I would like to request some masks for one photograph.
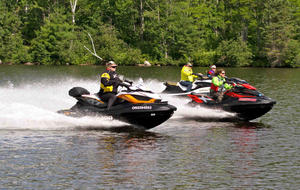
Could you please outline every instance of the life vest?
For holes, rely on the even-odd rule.
[[[100,93],[115,92],[117,91],[117,87],[114,83],[108,82],[115,79],[114,75],[118,76],[117,75],[114,71],[114,73],[108,70],[107,70],[101,74],[100,83]],[[109,85],[108,85],[104,83],[109,83]],[[103,81],[106,80],[107,82]]]
[[[210,87],[213,91],[218,92],[219,88],[219,87],[223,85],[225,81],[225,78],[221,78],[221,76],[217,75],[219,76],[213,77],[211,85],[211,87]],[[215,81],[216,79],[214,78],[217,78],[217,81]],[[214,84],[215,83],[217,84]]]
[[[191,67],[183,66],[182,70],[181,71],[181,80],[184,81],[188,81],[193,82],[195,78],[199,77],[195,75],[193,75],[193,71]]]

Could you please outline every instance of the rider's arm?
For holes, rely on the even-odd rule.
[[[183,72],[184,72],[185,75],[187,75],[189,81],[192,82],[194,81],[193,71],[191,69],[185,68]]]
[[[109,74],[107,73],[103,73],[101,76],[101,83],[105,86],[110,86],[114,84],[115,82],[116,84],[116,81],[111,79],[110,78]]]
[[[203,74],[201,73],[192,73],[194,79],[198,78],[202,78],[203,76]]]
[[[194,79],[193,75],[189,75],[188,78],[189,81],[192,82],[194,81]]]
[[[227,83],[226,84],[225,82],[224,87],[226,90],[230,90],[233,86]]]

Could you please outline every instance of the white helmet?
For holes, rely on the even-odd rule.
[[[110,61],[106,63],[107,68],[108,67],[112,65],[116,65],[117,67],[117,65],[114,61]]]

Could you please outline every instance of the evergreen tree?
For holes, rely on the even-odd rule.
[[[101,62],[94,57],[83,47],[90,45],[90,40],[87,34],[90,33],[93,37],[97,53],[106,60],[114,60],[126,65],[135,65],[147,60],[161,64],[181,65],[189,61],[196,65],[205,66],[216,64],[220,66],[256,66],[279,67],[299,67],[300,57],[300,0],[294,0],[222,0],[100,0],[20,0],[16,1],[2,0],[0,4],[0,58],[2,62],[21,63],[32,61],[43,64],[97,64]],[[71,2],[76,4],[76,9],[72,9]]]
[[[23,45],[23,41],[21,31],[20,29],[22,24],[18,16],[15,11],[9,10],[5,3],[1,1],[0,4],[0,13],[1,11],[0,18],[0,60],[5,63],[23,63],[29,61],[31,61],[31,59],[27,52],[27,48]],[[12,10],[15,7],[11,6]]]
[[[268,0],[266,4],[266,11],[264,16],[266,20],[266,24],[264,32],[265,42],[265,47],[264,51],[269,63],[271,67],[278,67],[285,66],[284,53],[287,49],[289,47],[289,43],[294,43],[291,41],[293,38],[293,33],[294,33],[292,25],[291,17],[291,13],[288,1],[282,0]]]
[[[72,62],[73,57],[73,53],[70,47],[70,41],[75,39],[75,36],[73,32],[73,27],[70,23],[69,25],[67,17],[61,9],[56,9],[54,13],[50,15],[45,21],[45,25],[42,26],[40,31],[36,33],[37,37],[32,41],[32,47],[31,52],[33,56],[34,61],[43,64],[47,65],[51,64],[58,65],[64,64]]]

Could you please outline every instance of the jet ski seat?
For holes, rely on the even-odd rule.
[[[177,86],[177,82],[173,82],[167,81],[164,83],[166,86]]]
[[[85,94],[81,96],[83,97],[93,99],[98,101],[102,103],[104,103],[99,97],[97,93],[93,94],[88,94],[90,95]]]
[[[94,101],[94,102],[96,101],[95,105],[97,105],[99,107],[104,107],[102,106],[106,107],[107,106],[107,102],[106,102],[102,100],[101,99],[98,94],[99,93],[94,93],[96,94],[91,94],[87,95],[86,93],[86,95],[82,95],[82,97],[90,99],[90,101]],[[113,105],[116,105],[121,103],[125,101],[125,100],[117,98],[117,99]]]

